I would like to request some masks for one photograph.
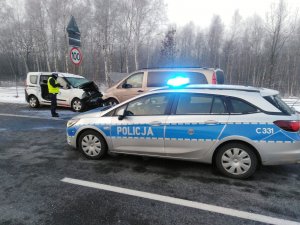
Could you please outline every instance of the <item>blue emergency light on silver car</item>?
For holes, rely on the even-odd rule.
[[[172,78],[167,81],[167,85],[169,86],[176,87],[181,87],[185,85],[188,85],[190,81],[189,78],[181,76],[177,76],[177,77]]]

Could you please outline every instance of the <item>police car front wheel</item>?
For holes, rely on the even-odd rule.
[[[90,130],[88,130],[81,134],[79,140],[79,147],[82,152],[87,158],[92,159],[100,159],[104,157],[107,151],[107,147],[106,143],[104,139],[98,132]]]
[[[232,178],[244,179],[249,177],[253,175],[256,170],[258,162],[257,157],[252,148],[242,143],[228,143],[221,147],[217,153],[215,162],[216,166],[221,173]]]

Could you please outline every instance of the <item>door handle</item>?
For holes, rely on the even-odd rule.
[[[141,90],[138,90],[137,92],[141,92],[140,93],[145,91]]]
[[[214,120],[208,120],[204,122],[206,123],[205,124],[211,125],[218,124],[218,122]]]
[[[149,125],[154,126],[160,126],[162,123],[159,121],[154,121],[149,123],[151,124]]]

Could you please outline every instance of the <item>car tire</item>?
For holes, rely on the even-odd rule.
[[[38,100],[36,96],[32,95],[30,95],[28,99],[29,105],[31,108],[38,108],[39,106],[40,105]]]
[[[118,100],[117,100],[114,98],[110,98],[106,100],[106,105],[112,105],[113,106],[119,104]]]
[[[84,107],[83,103],[82,102],[79,98],[74,98],[76,99],[73,99],[71,103],[71,107],[74,112],[79,112],[83,111]]]
[[[247,145],[242,143],[229,143],[222,146],[218,151],[215,158],[215,166],[220,172],[226,176],[237,179],[246,179],[254,174],[258,166],[258,159],[253,149]]]
[[[108,148],[105,140],[102,135],[95,131],[91,130],[87,130],[80,135],[78,142],[78,146],[80,151],[89,159],[101,159],[106,155]]]

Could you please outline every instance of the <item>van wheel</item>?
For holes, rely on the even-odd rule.
[[[38,108],[39,106],[39,102],[36,96],[32,95],[29,97],[29,106],[32,108]]]
[[[258,161],[257,157],[252,148],[244,144],[240,143],[228,143],[223,146],[219,149],[215,158],[215,164],[218,170],[223,174],[229,177],[239,179],[245,179],[253,175],[256,170],[258,165]]]
[[[119,104],[118,100],[117,100],[113,98],[108,98],[110,99],[106,100],[106,105],[112,105],[113,106]]]
[[[76,112],[79,112],[83,110],[83,104],[81,100],[77,98],[76,98],[72,100],[71,105],[72,110]]]
[[[81,151],[87,158],[92,159],[100,159],[104,157],[107,151],[107,145],[104,138],[98,132],[91,130],[87,130],[80,135],[78,144],[79,148]]]

